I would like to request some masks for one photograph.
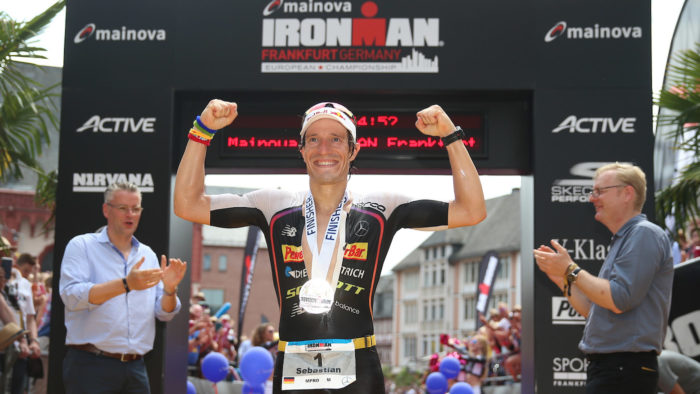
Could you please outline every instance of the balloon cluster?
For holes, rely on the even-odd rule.
[[[444,394],[448,392],[448,379],[455,379],[459,374],[461,367],[460,359],[452,356],[442,358],[439,364],[439,370],[429,374],[426,380],[426,388],[429,394]],[[449,390],[449,394],[473,394],[473,390],[471,386],[464,382],[457,382]]]
[[[241,393],[248,394],[260,394],[264,393],[264,383],[269,377],[273,371],[274,363],[272,356],[269,351],[261,347],[254,347],[245,353],[240,362],[240,370],[244,383]],[[212,352],[203,358],[201,365],[201,370],[204,377],[214,383],[216,383],[226,378],[229,372],[229,366],[228,361],[225,356],[220,353]],[[193,385],[188,381],[188,394],[196,394]]]
[[[254,347],[246,352],[242,358],[240,364],[240,369],[244,384],[242,392],[245,394],[260,394],[264,393],[264,383],[269,377],[273,371],[274,363],[272,356],[269,351],[261,347]]]

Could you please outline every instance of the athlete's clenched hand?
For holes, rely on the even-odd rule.
[[[200,116],[200,119],[205,126],[210,129],[218,130],[227,126],[232,123],[238,114],[237,109],[237,104],[233,102],[227,102],[219,99],[215,99],[210,101]]]
[[[433,105],[425,109],[424,109],[417,113],[417,117],[416,126],[423,134],[438,137],[443,137],[448,135],[455,131],[455,126],[443,109],[438,105]]]

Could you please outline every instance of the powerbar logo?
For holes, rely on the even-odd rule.
[[[283,244],[282,246],[281,244],[283,256],[283,263],[304,262],[303,256],[303,252],[301,246],[289,245]]]
[[[79,44],[83,42],[94,35],[96,41],[166,41],[166,31],[163,29],[134,29],[123,26],[119,29],[97,29],[95,23],[89,23],[76,34],[73,40],[75,44]]]
[[[544,41],[548,43],[556,39],[561,36],[566,36],[567,39],[631,39],[629,38],[637,39],[642,38],[642,27],[638,26],[602,26],[595,24],[592,26],[583,27],[567,26],[567,22],[560,21],[547,31],[544,37]]]
[[[553,360],[553,387],[584,387],[586,382],[586,374],[588,363],[584,358],[574,357],[555,357]]]
[[[148,133],[153,133],[156,120],[156,117],[138,118],[116,117],[106,117],[102,118],[98,115],[94,115],[87,120],[83,125],[76,130],[78,133],[88,130],[92,131],[94,133],[100,132],[105,133],[135,133],[139,132]]]
[[[317,1],[295,2],[280,0],[273,0],[263,10],[264,17],[280,12],[292,14],[317,14],[312,17],[262,18],[261,73],[336,73],[345,72],[368,73],[438,73],[438,55],[431,58],[414,48],[435,48],[445,46],[440,39],[440,18],[377,18],[378,6],[374,1],[365,1],[361,7],[362,17],[321,17],[325,14],[338,13],[347,14],[352,12],[352,3],[347,1]]]
[[[367,260],[368,243],[364,243],[360,242],[361,243],[354,243],[346,245],[344,253],[344,259],[358,260],[365,261]]]
[[[149,173],[73,173],[73,192],[104,192],[107,186],[114,183],[132,183],[136,185],[142,193],[147,193],[154,192],[154,184],[152,175]]]
[[[574,309],[566,297],[552,297],[552,324],[557,325],[585,325],[585,318]]]
[[[611,117],[583,117],[579,118],[574,115],[570,115],[563,120],[559,125],[552,130],[554,134],[562,132],[588,134],[602,133],[600,134],[621,132],[624,133],[635,133],[635,127],[636,117],[621,117],[616,119]]]

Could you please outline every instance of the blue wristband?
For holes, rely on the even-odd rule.
[[[200,126],[206,131],[212,134],[214,134],[218,131],[210,129],[204,125],[200,118],[199,114],[196,118],[196,121],[199,126]]]

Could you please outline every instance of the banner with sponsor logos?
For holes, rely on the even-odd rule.
[[[477,286],[477,292],[478,296],[476,304],[476,312],[486,317],[489,303],[493,290],[493,285],[498,274],[499,266],[499,261],[497,252],[493,251],[488,251],[482,259],[479,265],[479,276]],[[480,319],[476,319],[475,331],[482,325]]]
[[[242,330],[243,332],[243,323],[253,278],[253,275],[255,271],[255,263],[258,250],[258,241],[261,235],[260,228],[253,226],[249,226],[243,259],[240,288],[240,302],[238,310],[238,325],[237,329],[238,337],[237,337],[239,344]]]
[[[550,246],[552,238],[561,244],[582,268],[596,275],[608,253],[611,234],[608,229],[594,219],[594,209],[587,197],[593,186],[592,177],[600,166],[613,162],[632,163],[641,167],[647,175],[648,191],[644,212],[652,219],[652,142],[650,102],[647,89],[575,89],[543,90],[535,92],[534,108],[535,136],[535,247],[542,244]],[[586,379],[586,357],[577,349],[586,320],[576,312],[559,290],[543,273],[535,268],[535,315],[537,337],[548,337],[548,341],[535,341],[535,377],[538,389],[547,392],[567,393],[583,392]]]
[[[403,97],[377,105],[377,114],[410,113],[435,97],[449,97],[457,111],[471,110],[479,100],[488,151],[478,165],[481,173],[535,174],[535,242],[558,238],[584,267],[596,273],[607,252],[609,233],[595,221],[585,195],[591,188],[590,176],[600,164],[618,160],[637,163],[651,175],[650,60],[650,1],[619,0],[614,8],[602,0],[562,3],[556,0],[480,2],[431,1],[429,8],[425,3],[394,0],[271,0],[151,1],[94,2],[87,0],[70,0],[67,6],[55,255],[57,271],[66,242],[74,235],[94,230],[105,222],[99,209],[103,187],[116,180],[134,181],[142,190],[145,210],[136,236],[159,252],[167,250],[170,177],[177,165],[188,125],[180,119],[193,119],[201,109],[184,108],[177,100],[178,94],[238,101],[242,96],[262,98],[254,113],[279,115],[286,110],[270,98],[288,97],[302,108],[329,97]],[[536,333],[552,340],[536,342],[535,355],[523,355],[523,361],[536,365],[535,375],[523,378],[545,392],[579,391],[586,366],[576,348],[582,321],[545,277],[536,276],[536,301],[522,307],[536,315]],[[184,385],[162,380],[162,358],[181,361],[184,375],[185,359],[157,340],[155,349],[147,360],[153,393],[184,393]],[[63,355],[63,304],[55,296],[50,375],[51,392],[62,392],[60,365]],[[503,167],[500,147],[517,145],[523,152],[510,168]],[[514,98],[527,116],[504,116],[496,104]],[[367,246],[356,244],[346,250],[347,259],[361,259]],[[246,102],[239,102],[242,120],[246,113]],[[299,258],[290,246],[289,259]],[[362,166],[364,173],[381,172]]]
[[[170,163],[171,159],[170,136],[171,122],[170,107],[171,93],[164,89],[93,89],[64,86],[62,96],[61,134],[59,152],[59,172],[57,196],[54,274],[58,277],[54,282],[54,291],[58,291],[61,261],[66,244],[72,237],[97,230],[107,224],[102,212],[105,187],[114,182],[131,182],[138,186],[142,194],[141,204],[144,208],[135,236],[140,241],[150,246],[157,255],[168,254],[168,226],[170,214]],[[52,337],[61,339],[52,341],[50,370],[61,371],[64,349],[65,327],[63,323],[64,307],[60,297],[52,297]],[[164,349],[153,353],[147,359],[153,387],[160,388],[163,382],[159,379]],[[63,386],[60,374],[49,372],[53,392],[61,392]],[[156,341],[160,341],[162,333],[160,328]]]
[[[697,286],[700,281],[700,257],[693,260],[676,266],[674,272],[674,282],[672,296],[672,301],[669,319],[669,323],[664,344],[664,348],[675,351],[700,361],[700,300],[697,295]]]

